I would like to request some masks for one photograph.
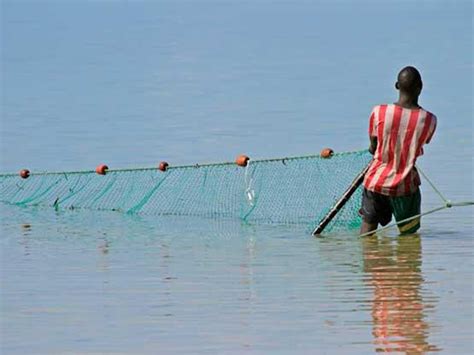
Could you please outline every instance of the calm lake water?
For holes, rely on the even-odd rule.
[[[394,78],[401,67],[411,64],[420,68],[426,85],[420,103],[439,117],[438,132],[418,163],[442,192],[453,201],[473,200],[472,5],[470,1],[442,2],[366,1],[232,1],[55,1],[3,1],[1,5],[2,80],[1,143],[1,172],[12,172],[26,167],[33,171],[93,169],[100,162],[115,168],[153,166],[162,159],[174,164],[232,160],[243,152],[255,158],[313,154],[328,145],[338,152],[366,148],[368,115],[374,104],[395,101]],[[0,353],[5,354],[368,354],[376,352],[468,354],[474,352],[473,273],[473,208],[455,208],[425,217],[419,236],[398,237],[393,230],[377,237],[361,239],[351,232],[317,239],[308,236],[305,227],[245,225],[238,221],[191,218],[158,218],[89,211],[61,211],[1,206]],[[442,202],[424,180],[423,185],[423,210],[439,206]]]

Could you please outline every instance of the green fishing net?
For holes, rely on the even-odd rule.
[[[187,166],[170,166],[165,173],[155,168],[109,170],[106,175],[98,175],[95,171],[44,173],[32,173],[29,178],[23,179],[17,174],[0,174],[0,202],[22,206],[44,206],[59,209],[81,209],[106,210],[164,216],[198,216],[216,218],[236,218],[251,223],[305,224],[311,229],[319,222],[370,160],[372,156],[366,151],[333,154],[328,160],[318,156],[308,156],[250,161],[247,167],[241,167],[233,163],[223,163]],[[327,230],[346,230],[356,228],[361,224],[358,214],[361,191],[360,187],[329,226]]]

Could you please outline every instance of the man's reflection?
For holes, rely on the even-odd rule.
[[[377,352],[402,352],[414,354],[441,350],[436,345],[430,344],[428,339],[430,325],[425,318],[426,308],[434,307],[434,303],[429,304],[422,299],[422,285],[424,281],[421,271],[421,238],[415,234],[408,236],[401,236],[395,239],[391,238],[373,236],[363,239],[364,271],[369,274],[368,280],[373,288],[374,292],[372,304],[372,314],[374,342]]]

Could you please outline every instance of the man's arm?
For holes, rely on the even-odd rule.
[[[368,133],[370,138],[370,142],[369,151],[372,155],[374,155],[377,147],[377,135],[376,120],[375,115],[377,107],[377,106],[372,109],[369,120],[369,126]]]
[[[377,148],[377,137],[372,137],[374,136],[370,137],[370,141],[369,152],[373,155],[374,155]]]
[[[436,116],[431,114],[431,120],[430,124],[429,133],[425,143],[428,144],[429,144],[433,136],[436,129],[437,124],[437,120]]]

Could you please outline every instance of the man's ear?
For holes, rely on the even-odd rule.
[[[399,85],[398,80],[395,84],[395,87],[398,91],[399,89]]]

